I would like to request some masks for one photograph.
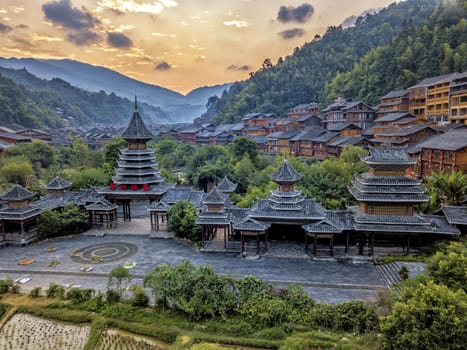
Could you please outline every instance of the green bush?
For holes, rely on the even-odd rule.
[[[131,305],[135,307],[147,307],[149,304],[149,298],[146,293],[145,290],[139,287],[136,287],[133,292],[133,295],[130,301]]]
[[[41,287],[36,287],[32,288],[28,294],[29,297],[33,298],[37,298],[41,296]]]
[[[113,319],[108,319],[108,326],[117,328],[133,333],[153,337],[157,339],[170,344],[174,342],[179,335],[179,331],[171,327],[165,326],[167,325],[155,324],[147,325],[138,323],[126,322],[121,320]]]
[[[106,321],[103,319],[99,317],[94,317],[91,324],[91,331],[88,339],[83,349],[84,350],[91,350],[95,349],[100,336],[104,330],[106,326]]]
[[[367,331],[376,329],[378,325],[378,319],[375,310],[375,308],[362,301],[351,301],[342,303],[335,306],[336,311],[335,316],[337,317],[334,329],[359,333],[363,333]]]
[[[64,298],[65,294],[65,288],[62,286],[57,284],[51,283],[48,288],[46,294],[47,298]]]
[[[0,302],[0,319],[1,319],[8,309],[9,308],[8,305],[2,304]]]
[[[264,339],[279,340],[285,339],[287,337],[287,333],[286,332],[283,328],[279,327],[273,327],[271,328],[266,328],[261,330],[255,334],[256,337]]]
[[[94,296],[95,292],[95,290],[91,289],[87,289],[71,288],[66,295],[66,298],[77,304],[82,303],[88,301]]]
[[[108,289],[106,292],[106,300],[107,304],[112,304],[120,302],[120,295],[117,291],[112,289]]]
[[[9,278],[5,280],[0,280],[0,294],[4,294],[10,292],[12,292],[11,291],[14,285],[13,282],[14,281],[10,278]]]

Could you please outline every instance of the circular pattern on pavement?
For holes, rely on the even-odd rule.
[[[84,247],[75,252],[71,255],[71,259],[76,262],[89,264],[93,262],[97,258],[100,263],[108,263],[127,258],[133,255],[138,251],[138,247],[133,244],[125,242],[110,242],[108,243],[104,243],[96,244]]]

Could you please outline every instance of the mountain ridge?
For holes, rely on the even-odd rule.
[[[178,121],[185,121],[194,119],[205,111],[208,98],[215,95],[220,95],[224,89],[230,87],[229,83],[197,88],[190,92],[186,96],[166,88],[142,82],[108,68],[68,59],[7,58],[0,57],[0,66],[7,68],[18,69],[25,68],[29,72],[40,78],[49,80],[55,78],[61,79],[76,87],[93,92],[103,91],[109,94],[114,93],[121,97],[131,99],[136,95],[140,101],[162,109],[171,115],[171,119]]]

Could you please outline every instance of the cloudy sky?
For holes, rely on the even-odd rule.
[[[338,25],[347,17],[359,14],[368,9],[387,6],[392,0],[270,0],[25,0],[0,0],[0,57],[69,58],[96,65],[104,66],[136,79],[186,93],[196,87],[246,79],[249,72],[257,70],[265,58],[270,58],[274,61],[291,53],[295,47],[313,39],[316,34],[322,34],[329,25]]]

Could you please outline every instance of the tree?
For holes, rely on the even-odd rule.
[[[465,292],[461,289],[453,291],[444,285],[437,284],[431,280],[427,282],[418,284],[415,288],[408,288],[404,290],[400,301],[395,302],[391,315],[381,318],[381,330],[385,336],[387,348],[392,349],[464,349],[467,342],[467,297]]]
[[[176,237],[183,238],[187,238],[193,241],[200,241],[201,237],[201,231],[200,226],[196,224],[196,220],[198,212],[198,210],[191,202],[179,201],[170,208],[168,212],[168,230],[174,233]]]
[[[109,277],[108,284],[107,286],[109,290],[114,284],[116,288],[119,295],[120,301],[123,293],[124,287],[123,282],[130,283],[132,279],[132,277],[128,269],[120,265],[111,270]]]
[[[13,157],[4,160],[0,164],[0,177],[3,178],[2,181],[3,182],[14,184],[19,184],[25,186],[27,178],[32,175],[34,175],[34,171],[30,161],[23,157]]]
[[[127,146],[127,142],[121,137],[117,136],[112,138],[109,142],[105,144],[104,151],[104,156],[105,162],[109,163],[114,169],[117,165],[117,161],[119,158],[120,153],[120,149],[128,147]]]
[[[439,251],[433,256],[429,258],[427,268],[428,275],[432,277],[436,283],[443,284],[454,290],[462,289],[467,293],[467,246],[465,242],[450,242],[447,248],[441,251]]]
[[[460,205],[463,201],[467,192],[467,175],[460,171],[456,172],[453,172],[449,174],[442,172],[438,174],[433,174],[425,179],[425,193],[431,198],[427,204],[421,206],[422,210],[426,212],[431,212],[437,210],[443,205]]]
[[[20,144],[8,149],[6,152],[6,156],[11,157],[22,156],[29,160],[32,165],[34,166],[36,175],[39,175],[39,171],[43,168],[47,168],[55,164],[55,149],[50,145],[41,140],[34,139],[32,142]]]
[[[231,151],[233,155],[237,160],[240,159],[247,153],[249,157],[252,161],[255,161],[258,154],[258,150],[257,145],[255,141],[249,138],[243,137],[237,137],[231,145]]]

